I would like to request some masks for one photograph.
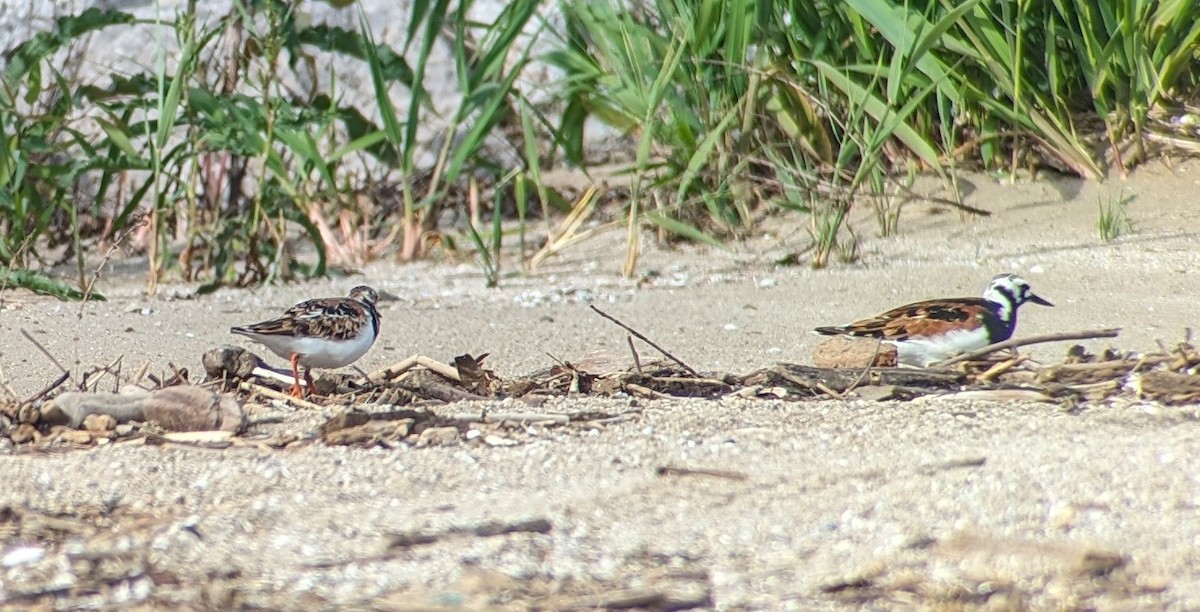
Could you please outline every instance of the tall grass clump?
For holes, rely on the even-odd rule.
[[[579,162],[584,121],[591,117],[627,133],[638,146],[630,167],[636,188],[627,210],[630,227],[648,223],[686,238],[706,240],[736,233],[773,208],[794,209],[813,216],[814,266],[824,265],[850,209],[864,199],[876,202],[880,234],[898,230],[898,211],[885,204],[916,170],[943,177],[954,203],[958,198],[954,172],[963,165],[1016,172],[1022,164],[1035,164],[1099,180],[1127,142],[1141,142],[1152,110],[1196,89],[1197,27],[1186,2],[1089,3],[1085,1],[1034,3],[931,0],[761,3],[706,0],[565,0],[567,27],[562,50],[548,59],[566,71],[563,130],[568,158]]]
[[[140,21],[122,11],[93,9],[57,20],[54,28],[14,48],[0,79],[0,121],[4,137],[0,160],[0,263],[10,270],[32,272],[77,255],[83,286],[83,250],[124,238],[147,256],[149,289],[169,270],[201,283],[201,292],[226,284],[242,285],[326,274],[329,265],[353,266],[380,255],[397,235],[403,236],[402,257],[419,256],[421,235],[430,229],[431,209],[468,178],[497,182],[515,169],[494,164],[480,151],[492,130],[521,125],[514,82],[529,57],[512,51],[538,5],[536,0],[511,2],[492,24],[469,21],[470,1],[451,6],[445,0],[415,1],[405,49],[399,51],[377,42],[364,18],[357,29],[305,24],[299,4],[273,0],[241,0],[226,14],[202,19],[194,0],[177,14]],[[90,37],[134,25],[147,30],[152,41],[143,72],[107,74],[108,84],[84,86],[58,69],[66,50]],[[428,59],[450,28],[455,76],[463,92],[462,102],[449,119],[434,168],[417,167],[418,129],[437,115],[424,84]],[[377,103],[367,112],[340,103],[338,91],[300,90],[287,82],[338,81],[336,72],[315,73],[333,55],[363,63],[370,71]],[[45,289],[28,274],[7,274],[4,282]],[[408,92],[409,104],[401,112],[391,103],[396,92]],[[376,170],[365,183],[347,161]],[[416,61],[411,65],[403,54],[411,45]],[[69,283],[60,283],[58,293],[68,295]],[[311,255],[296,245],[312,244]]]
[[[1098,199],[1098,214],[1096,226],[1100,239],[1104,242],[1113,242],[1122,235],[1132,230],[1132,224],[1127,211],[1127,206],[1133,200],[1131,196],[1127,197],[1122,194]]]
[[[597,230],[583,222],[612,195],[589,190],[572,206],[542,181],[543,165],[562,159],[587,169],[588,126],[600,121],[628,139],[630,190],[617,220],[628,236],[623,271],[633,274],[643,232],[718,246],[753,232],[765,218],[787,211],[807,216],[813,267],[854,257],[857,241],[847,226],[851,219],[874,216],[879,235],[902,231],[902,206],[917,173],[938,176],[950,196],[938,200],[974,215],[957,194],[957,171],[974,167],[1011,174],[1043,167],[1095,179],[1138,162],[1165,139],[1173,110],[1200,90],[1196,57],[1200,34],[1190,2],[1167,0],[1116,3],[913,0],[766,3],[749,0],[514,0],[480,23],[473,0],[413,0],[398,49],[376,40],[379,30],[354,3],[329,3],[359,16],[352,28],[307,23],[304,2],[237,0],[226,14],[209,15],[193,0],[176,13],[145,20],[119,10],[92,9],[69,16],[5,54],[0,87],[0,288],[17,285],[77,298],[88,291],[88,251],[110,252],[117,246],[145,254],[150,292],[167,273],[201,284],[202,289],[302,278],[356,266],[395,250],[402,261],[425,256],[430,244],[457,242],[441,224],[446,206],[459,208],[462,241],[470,244],[489,285],[503,278],[506,220],[514,216],[524,258],[526,225],[536,212],[546,222],[547,241],[530,266]],[[139,27],[151,41],[142,67],[80,84],[72,51],[92,37]],[[345,104],[331,57],[361,63],[369,74],[374,101],[362,109]],[[533,101],[521,81],[536,61],[545,61],[563,74],[545,98]],[[452,79],[461,95],[449,106],[431,99],[430,79]],[[44,271],[69,262],[78,278],[53,280]],[[550,35],[551,49],[533,56],[534,41]],[[570,211],[553,230],[551,214]],[[293,84],[329,82],[327,90]],[[865,203],[873,215],[854,216]]]

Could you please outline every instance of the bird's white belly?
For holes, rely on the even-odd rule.
[[[254,338],[283,359],[290,359],[292,354],[300,354],[299,364],[307,368],[331,369],[339,368],[354,362],[365,354],[373,344],[374,338],[369,325],[365,325],[360,333],[353,339],[341,341],[309,337],[275,336],[259,336]]]
[[[943,335],[930,338],[914,338],[899,342],[893,342],[897,347],[899,363],[909,365],[924,367],[947,358],[954,353],[964,353],[982,348],[990,344],[987,333],[985,328],[981,327],[973,330],[955,331]]]

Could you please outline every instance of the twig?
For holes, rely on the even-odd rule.
[[[291,403],[298,407],[318,410],[322,410],[323,407],[314,403],[259,385],[244,381],[238,384],[240,389],[246,391],[254,392],[267,397]]]
[[[633,336],[627,333],[626,339],[631,352],[636,370],[640,375],[643,372],[639,356],[633,341]]]
[[[312,562],[304,566],[308,568],[322,569],[369,562],[390,560],[405,550],[418,546],[454,539],[462,539],[474,537],[487,538],[521,533],[534,534],[546,534],[553,530],[553,524],[547,519],[541,517],[511,521],[494,521],[468,526],[457,526],[434,532],[416,531],[390,534],[386,550],[384,552],[362,557]]]
[[[4,371],[2,366],[0,366],[0,385],[8,396],[14,401],[19,401],[19,397],[9,383],[8,378]],[[2,308],[3,300],[0,298],[0,308]]]
[[[91,277],[83,287],[82,297],[77,315],[78,320],[82,320],[85,305],[87,304],[101,273],[103,269],[108,263],[116,251],[125,240],[136,231],[145,226],[148,221],[144,214],[141,219],[127,228],[118,236],[117,236],[96,267]],[[80,271],[82,275],[82,268]]]
[[[696,377],[700,376],[698,372],[676,357],[661,347],[639,332],[604,312],[598,308],[594,304],[588,306],[594,311],[601,316],[619,326],[634,336],[645,342],[684,369],[690,374]]]
[[[932,364],[928,368],[941,368],[961,362],[976,359],[1004,349],[1013,348],[1035,344],[1072,340],[1080,340],[1117,337],[1119,333],[1119,328],[1111,329],[1048,334],[1017,339],[1010,339],[961,355]]]
[[[151,361],[146,359],[142,364],[134,373],[129,383],[134,386],[139,386],[142,380],[148,372],[151,365]]]
[[[457,368],[422,355],[414,355],[386,368],[374,371],[368,376],[361,380],[361,384],[373,383],[378,384],[390,381],[419,365],[453,381],[461,382]]]
[[[62,365],[44,346],[37,341],[22,327],[19,332],[29,341],[45,356],[63,372],[69,374],[69,370]]]
[[[820,381],[816,381],[814,385],[816,389],[821,391],[830,397],[835,399],[842,400],[846,399],[845,395],[830,388]]]
[[[876,344],[875,351],[868,364],[859,375],[849,386],[844,389],[843,393],[848,393],[854,390],[858,385],[862,383],[873,367],[882,347],[882,340],[878,340]]]
[[[565,425],[570,422],[570,416],[565,414],[521,413],[488,413],[479,415],[459,415],[440,417],[441,422],[467,425],[474,423],[501,424],[507,422],[519,424],[550,424]]]
[[[666,465],[656,468],[655,474],[659,476],[705,476],[740,481],[747,480],[748,476],[744,473],[731,471],[722,470],[700,469]]]
[[[990,382],[1013,368],[1029,359],[1028,355],[1020,355],[998,363],[987,370],[978,377],[978,381],[985,383]]]
[[[251,375],[261,379],[269,379],[284,383],[291,384],[296,382],[290,371],[285,373],[266,366],[257,366],[252,370]],[[307,381],[301,380],[297,382],[302,386],[307,386]]]
[[[67,372],[63,372],[56,380],[29,398],[29,399],[25,401],[31,404],[43,398],[55,389],[62,385],[71,375]]]

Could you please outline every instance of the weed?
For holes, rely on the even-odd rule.
[[[1111,242],[1128,232],[1132,231],[1132,224],[1127,213],[1127,205],[1132,201],[1133,197],[1122,194],[1105,198],[1098,198],[1098,217],[1096,226],[1098,230],[1100,239],[1104,242]]]

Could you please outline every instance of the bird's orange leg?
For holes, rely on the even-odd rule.
[[[303,390],[300,384],[299,367],[299,354],[293,353],[289,360],[294,378],[294,384],[290,392],[293,397],[302,398],[304,394]],[[307,379],[308,374],[306,369],[305,375]]]
[[[306,367],[304,374],[307,385],[310,395],[319,396],[315,383],[311,375],[310,371]]]

